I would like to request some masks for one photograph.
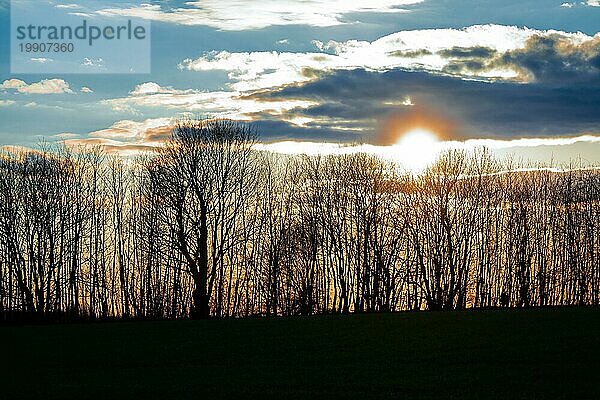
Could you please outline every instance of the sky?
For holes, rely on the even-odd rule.
[[[10,1],[0,0],[0,144],[32,146],[42,140],[66,140],[73,143],[103,144],[108,151],[133,152],[153,147],[169,136],[175,120],[188,117],[207,118],[218,117],[240,119],[255,125],[263,142],[304,148],[300,141],[326,145],[362,143],[381,147],[396,143],[407,133],[417,128],[435,134],[436,139],[450,143],[476,143],[539,160],[579,157],[600,163],[600,19],[600,1],[390,0],[351,1],[341,0],[291,0],[107,1],[13,0],[27,15],[60,13],[98,23],[134,18],[149,24],[149,74],[131,66],[126,73],[113,73],[130,62],[144,62],[145,51],[121,52],[114,50],[101,57],[96,54],[73,54],[73,68],[64,68],[54,56],[27,54],[38,72],[22,74],[11,70],[11,11]]]

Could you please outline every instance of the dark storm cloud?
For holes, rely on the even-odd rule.
[[[265,118],[260,118],[260,114],[255,116],[260,119],[252,124],[260,133],[261,140],[266,142],[288,140],[320,141],[325,140],[332,142],[365,142],[369,137],[364,137],[359,130],[343,130],[328,126],[320,126],[309,125],[302,127],[284,121]]]
[[[410,116],[414,111],[412,106],[395,105],[403,98],[410,97],[416,105],[428,107],[460,124],[462,135],[466,137],[512,137],[548,135],[561,135],[600,130],[600,80],[584,72],[575,82],[558,85],[554,82],[529,84],[470,81],[448,76],[434,75],[429,73],[395,70],[382,73],[359,70],[340,71],[303,86],[288,87],[272,93],[262,93],[261,97],[300,98],[316,101],[320,104],[298,112],[298,114],[321,120],[364,120],[371,130],[353,133],[357,135],[375,135],[377,124],[372,120],[381,120],[392,114]],[[342,138],[339,131],[323,129],[320,136],[318,127],[309,127],[307,132],[313,137],[328,140]],[[293,135],[301,135],[304,128],[297,127]],[[584,76],[588,78],[585,82],[580,82]]]
[[[530,36],[522,48],[502,52],[483,46],[449,48],[435,53],[448,61],[441,74],[429,71],[410,71],[398,69],[382,72],[363,70],[309,71],[314,80],[308,84],[293,85],[250,95],[257,100],[280,99],[301,99],[313,101],[317,105],[292,111],[283,119],[292,121],[294,117],[310,117],[314,121],[303,127],[289,125],[286,131],[290,136],[305,137],[326,140],[344,140],[350,137],[360,137],[380,142],[382,122],[390,120],[424,120],[424,115],[439,122],[445,120],[457,127],[452,133],[456,138],[475,137],[510,137],[563,135],[600,131],[600,34],[592,38],[567,36],[559,33]],[[511,81],[496,80],[492,82],[477,81],[486,71],[515,71],[519,77]],[[404,57],[418,57],[431,54],[427,49],[416,49],[396,55]],[[270,134],[283,127],[271,122]]]
[[[600,35],[580,44],[576,44],[557,34],[547,36],[534,36],[528,39],[525,48],[507,52],[494,62],[503,65],[513,65],[533,75],[536,82],[555,82],[559,83],[580,82],[590,80],[598,80],[600,71]]]
[[[598,79],[600,71],[600,36],[596,36],[588,40],[578,43],[558,33],[547,35],[535,35],[528,39],[523,48],[508,51],[501,53],[486,47],[456,47],[439,51],[437,54],[450,60],[449,64],[444,68],[444,72],[457,75],[479,74],[483,72],[501,69],[513,70],[518,72],[521,81],[544,83],[566,83],[581,82]]]
[[[443,72],[448,73],[452,75],[466,75],[472,73],[479,73],[484,72],[489,70],[489,66],[482,61],[470,59],[471,60],[453,60],[446,65],[443,69]]]
[[[389,55],[398,57],[409,58],[418,58],[424,56],[433,54],[429,50],[425,49],[417,49],[419,50],[401,51],[400,50],[389,53]]]
[[[442,50],[437,53],[443,57],[448,58],[490,58],[496,55],[497,51],[491,48],[482,46],[476,46],[472,47],[454,47],[447,49]]]

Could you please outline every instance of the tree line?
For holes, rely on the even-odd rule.
[[[437,161],[421,173],[405,172],[393,163],[365,153],[323,156],[286,156],[255,150],[257,134],[250,126],[231,120],[180,121],[171,139],[152,154],[134,160],[107,155],[99,149],[83,151],[44,146],[36,150],[4,152],[0,158],[0,312],[57,313],[95,318],[189,318],[308,315],[315,314],[563,305],[598,305],[600,300],[600,175],[596,169],[573,165],[560,171],[539,164],[530,169],[510,160],[498,160],[484,149],[471,152],[452,150],[441,155]]]

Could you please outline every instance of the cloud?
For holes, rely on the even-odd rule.
[[[574,152],[582,146],[591,148],[593,155],[600,143],[600,135],[587,134],[573,137],[543,137],[502,140],[498,139],[475,139],[433,142],[429,159],[433,159],[444,151],[451,149],[463,149],[469,152],[484,146],[498,156],[515,156],[525,159],[546,159],[554,165],[561,162],[568,163],[573,157]],[[93,132],[86,138],[77,138],[78,134],[64,133],[52,137],[62,140],[68,146],[74,148],[92,146],[101,146],[107,153],[125,156],[133,156],[154,151],[171,136],[175,121],[170,119],[160,118],[141,121],[120,121],[105,130]],[[295,140],[282,139],[268,143],[264,142],[254,145],[257,150],[266,151],[283,154],[297,154],[320,155],[366,153],[374,154],[387,159],[398,162],[402,165],[405,158],[410,156],[401,145],[372,145],[357,140],[350,143],[342,143],[334,141],[317,141],[304,131],[302,136],[296,136]],[[427,163],[417,163],[424,167]]]
[[[70,12],[69,15],[71,15],[83,18],[93,18],[94,16],[94,15],[90,13],[76,12]]]
[[[313,122],[305,124],[306,128],[321,130],[321,134],[313,137],[321,139],[345,140],[350,134],[368,141],[378,141],[376,134],[382,131],[382,124],[392,118],[406,122],[397,126],[397,134],[403,133],[401,127],[417,123],[421,120],[440,121],[433,129],[443,131],[440,124],[455,125],[454,129],[446,135],[450,137],[525,137],[535,135],[548,136],[600,131],[600,116],[597,112],[600,102],[600,81],[594,81],[563,85],[535,83],[526,85],[515,83],[490,83],[422,72],[412,72],[398,69],[381,73],[358,69],[350,71],[339,71],[301,86],[289,86],[276,90],[257,93],[253,97],[274,97],[280,99],[304,99],[318,104],[302,109],[296,109],[289,112],[288,119],[299,118],[311,118]],[[424,109],[428,118],[418,118]]]
[[[130,93],[133,96],[141,96],[155,94],[183,94],[193,92],[191,89],[186,91],[182,90],[178,90],[171,87],[163,87],[158,84],[154,82],[148,82],[137,85]]]
[[[81,94],[82,93],[86,93],[87,94],[94,93],[94,91],[88,87],[85,86],[80,89]]]
[[[579,4],[576,2],[566,2],[561,4],[560,7],[567,8],[573,8],[578,6],[579,5],[585,7],[600,7],[600,0],[589,0],[585,1],[580,1]]]
[[[59,4],[54,7],[61,9],[75,9],[82,8],[80,5],[76,4]]]
[[[0,88],[5,89],[18,89],[27,86],[27,83],[21,80],[12,78],[14,79],[9,79],[4,81],[0,86]]]
[[[439,55],[445,58],[489,58],[494,56],[498,53],[495,49],[483,46],[461,47],[456,46],[451,48],[438,51]],[[429,53],[424,53],[425,56]],[[426,52],[428,50],[422,50]]]
[[[31,94],[54,94],[69,93],[73,93],[69,86],[67,82],[61,79],[47,79],[39,82],[33,83],[27,86],[22,87],[18,88],[19,92]]]
[[[199,113],[203,116],[231,118],[258,122],[265,139],[297,137],[325,140],[384,142],[377,139],[384,123],[392,118],[407,122],[396,126],[407,127],[424,119],[419,113],[426,115],[436,131],[451,139],[475,137],[500,137],[569,134],[600,130],[600,117],[595,116],[600,103],[599,50],[600,34],[593,37],[583,34],[495,25],[478,25],[459,29],[430,29],[398,32],[373,41],[315,42],[321,52],[210,52],[196,59],[185,59],[179,68],[197,71],[224,70],[231,80],[228,91],[204,91],[163,86],[153,81],[137,84],[126,97],[104,100],[112,109],[136,114],[186,112]],[[116,140],[106,137],[95,139]]]
[[[68,132],[63,132],[65,133],[54,134],[56,135],[51,135],[50,138],[62,140],[66,140],[71,139],[78,138],[80,135]]]
[[[229,91],[204,92],[192,89],[178,89],[150,82],[137,85],[127,97],[105,100],[114,110],[140,113],[147,108],[201,113],[206,116],[261,121],[268,137],[281,137],[283,131],[310,137],[332,137],[342,140],[362,137],[371,140],[380,123],[391,113],[414,113],[426,106],[447,117],[427,119],[438,121],[436,128],[449,121],[467,121],[465,135],[471,135],[476,128],[486,135],[513,134],[523,128],[530,134],[541,131],[538,118],[546,118],[555,125],[543,128],[554,131],[564,128],[570,133],[597,126],[597,120],[591,116],[596,94],[590,89],[568,87],[585,83],[589,86],[598,80],[599,36],[494,25],[479,25],[460,29],[430,29],[398,32],[371,42],[359,41],[315,43],[324,52],[210,52],[195,60],[185,59],[179,68],[197,71],[223,70],[229,72]],[[560,85],[567,96],[561,99],[557,89],[538,85]]]
[[[48,79],[29,84],[19,79],[10,79],[4,81],[0,88],[5,89],[16,89],[19,93],[34,94],[54,94],[73,93],[68,83],[62,79]]]
[[[576,132],[578,127],[589,132],[600,132],[600,120],[590,112],[600,101],[599,94],[587,104],[578,103],[565,107],[561,100],[562,95],[571,100],[571,94],[562,92],[553,95],[552,89],[503,83],[499,88],[490,89],[489,84],[475,81],[464,81],[444,76],[432,76],[421,72],[390,71],[383,74],[365,71],[342,71],[303,87],[286,88],[276,95],[281,98],[297,96],[321,98],[322,104],[304,110],[312,122],[303,125],[287,122],[280,117],[258,114],[252,123],[259,131],[264,141],[277,143],[261,145],[262,149],[279,152],[301,152],[314,153],[342,151],[369,151],[394,158],[401,154],[396,147],[380,146],[365,144],[357,146],[348,143],[373,143],[374,124],[366,131],[361,129],[375,109],[384,117],[386,112],[404,119],[406,129],[419,122],[412,110],[416,105],[409,105],[407,99],[382,108],[374,99],[390,99],[398,96],[398,92],[420,91],[419,103],[436,98],[438,93],[444,93],[443,104],[452,97],[458,110],[468,105],[471,125],[454,137],[450,136],[440,145],[440,149],[452,147],[469,149],[484,146],[505,155],[512,153],[514,149],[531,149],[547,146],[557,147],[600,143],[600,136],[592,134],[564,136],[564,132]],[[118,121],[108,128],[92,132],[84,138],[63,137],[69,146],[100,145],[109,153],[132,155],[153,150],[170,137],[175,123],[174,118],[154,118],[139,121],[127,120]],[[443,109],[436,114],[432,105],[425,119],[437,134],[450,120],[443,116]],[[342,103],[347,97],[342,83],[350,84],[358,98]],[[555,128],[551,131],[539,126],[540,119]],[[577,118],[586,113],[589,118],[580,124]],[[485,100],[479,97],[483,90],[489,90]],[[295,115],[293,111],[286,116],[289,120]],[[279,143],[293,138],[294,143]],[[321,116],[328,122],[321,125]],[[349,120],[347,115],[353,115],[355,120]],[[540,105],[539,98],[546,98]],[[431,126],[436,119],[438,126]],[[598,91],[590,88],[590,94]],[[404,115],[397,110],[405,109]],[[339,108],[329,107],[335,103]],[[396,142],[387,141],[386,146]],[[533,154],[521,151],[522,155]]]
[[[104,65],[104,61],[102,58],[94,59],[89,58],[85,57],[81,65],[85,67],[96,68],[103,67]]]
[[[315,40],[315,46],[323,52],[294,53],[290,52],[209,52],[196,59],[184,59],[178,68],[195,71],[223,70],[228,72],[231,89],[239,91],[259,90],[278,86],[310,82],[328,73],[339,70],[361,69],[382,72],[394,69],[421,70],[442,74],[448,74],[467,79],[518,81],[525,83],[554,75],[550,70],[557,72],[561,68],[578,74],[587,64],[588,72],[595,73],[598,69],[594,63],[598,54],[599,33],[594,38],[581,33],[569,33],[551,30],[547,31],[498,25],[477,25],[460,29],[435,29],[404,31],[385,36],[372,42],[352,40],[343,42],[331,41],[325,44]],[[545,56],[549,53],[552,65],[542,65]],[[538,63],[530,62],[540,58]]]
[[[573,82],[598,78],[600,70],[600,34],[593,37],[577,37],[553,32],[545,34],[536,34],[527,39],[523,47],[499,53],[491,49],[481,48],[456,51],[445,51],[443,55],[452,61],[443,70],[462,75],[475,74],[480,71],[487,71],[495,69],[510,69],[516,72],[518,81],[527,82]]]
[[[57,105],[55,105],[40,104],[36,102],[30,102],[24,103],[22,107],[27,108],[35,108],[48,109],[65,111],[70,109],[68,109]]]
[[[102,102],[111,106],[113,110],[135,112],[142,108],[176,109],[181,111],[194,112],[201,112],[204,116],[211,117],[242,119],[249,120],[251,114],[260,112],[268,114],[277,115],[295,108],[304,108],[317,103],[303,100],[292,100],[271,98],[267,99],[257,99],[245,97],[243,93],[235,91],[224,91],[204,92],[190,89],[184,90],[175,89],[171,87],[163,87],[153,82],[148,82],[136,86],[130,93],[128,97],[105,100]]]
[[[437,143],[438,150],[455,148],[472,149],[483,147],[493,150],[547,146],[567,146],[579,143],[600,143],[600,135],[595,135],[587,134],[585,135],[571,137],[537,138],[525,138],[505,140],[493,139],[470,139],[462,141],[441,141]],[[333,154],[363,152],[375,153],[382,152],[387,152],[390,146],[377,146],[366,144],[356,144],[350,145],[341,143],[329,142],[312,142],[282,141],[258,145],[260,149],[281,153],[290,154]]]
[[[85,138],[62,137],[67,145],[71,147],[88,146],[100,146],[110,153],[117,153],[123,155],[132,155],[153,150],[162,143],[170,138],[175,124],[175,120],[170,118],[156,118],[140,121],[124,120],[116,122],[109,128],[92,132]]]
[[[50,58],[46,58],[43,57],[39,58],[32,58],[30,59],[31,61],[43,64],[48,63],[54,61],[54,60]]]
[[[465,146],[474,147],[486,147],[490,149],[506,149],[520,147],[559,146],[566,146],[582,142],[585,143],[600,143],[600,136],[587,134],[573,137],[547,137],[543,138],[539,137],[533,138],[523,138],[507,140],[487,139],[472,139],[461,142],[448,142],[448,145],[463,143]]]
[[[262,52],[251,52],[233,53],[226,51],[211,52],[195,60],[189,59],[184,60],[180,63],[179,68],[188,70],[197,71],[223,70],[229,72],[229,78],[234,82],[230,86],[233,90],[240,91],[255,90],[290,84],[310,81],[315,76],[309,71],[324,71],[341,68],[348,64],[345,60],[338,56],[320,53]]]
[[[242,0],[229,1],[213,0],[197,0],[184,3],[189,7],[165,10],[156,4],[144,4],[133,6],[129,8],[110,8],[99,10],[98,14],[106,16],[119,16],[134,17],[184,25],[203,25],[222,30],[230,30],[234,31],[260,29],[271,26],[296,25],[306,25],[318,27],[326,27],[340,25],[346,23],[345,15],[352,13],[392,13],[407,12],[401,7],[420,3],[424,0],[372,0],[367,3],[344,0],[259,0],[250,2]]]
[[[387,146],[376,146],[368,144],[344,144],[332,142],[286,141],[259,144],[255,147],[260,150],[283,154],[334,155],[364,153],[374,154],[391,161],[399,163],[410,170],[417,171],[424,169],[440,155],[445,151],[453,149],[461,149],[469,152],[473,152],[483,147],[488,148],[496,157],[503,158],[507,156],[511,159],[521,159],[526,162],[520,165],[527,165],[527,161],[537,160],[529,170],[538,169],[539,163],[543,160],[549,165],[548,170],[559,172],[572,169],[573,165],[574,154],[583,147],[593,148],[591,162],[597,162],[597,152],[600,141],[600,135],[583,135],[574,137],[542,138],[503,140],[478,139],[462,141],[441,141],[432,143],[428,154],[423,154],[421,158],[415,159],[401,143]],[[519,170],[528,170],[524,168]]]
[[[82,146],[102,146],[106,152],[124,155],[136,155],[141,153],[154,151],[159,146],[172,137],[172,132],[175,127],[176,120],[171,118],[155,118],[138,121],[128,120],[118,121],[106,129],[91,132],[84,138],[78,138],[63,134],[58,138],[64,141],[66,145],[74,148]],[[262,121],[254,124],[260,131],[286,127],[284,122],[278,121]],[[311,130],[296,128],[295,133],[293,127],[290,129],[280,130],[300,139],[310,139],[315,137],[310,134]],[[314,133],[318,135],[320,131],[315,129]],[[279,137],[286,137],[281,133]]]
[[[131,142],[159,142],[169,138],[174,125],[174,120],[170,118],[155,118],[142,121],[123,120],[115,123],[110,127],[106,129],[89,133],[90,137]]]
[[[16,102],[11,100],[0,100],[0,107],[9,106],[16,104]]]

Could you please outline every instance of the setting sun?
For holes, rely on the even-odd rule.
[[[422,169],[434,161],[438,151],[439,142],[437,136],[432,132],[428,130],[420,128],[416,128],[402,135],[396,144],[398,160],[406,167],[410,169],[417,170]]]

